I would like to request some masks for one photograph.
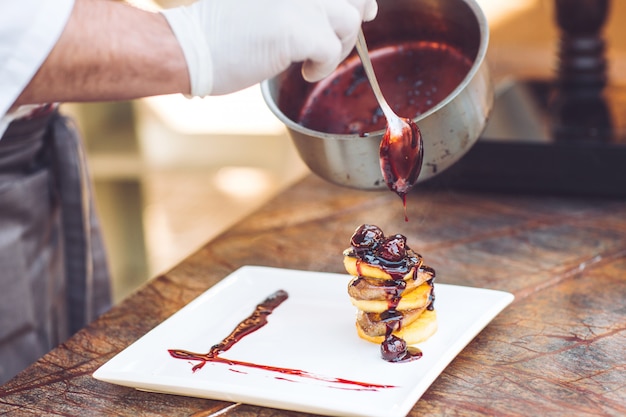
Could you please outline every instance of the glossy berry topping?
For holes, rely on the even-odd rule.
[[[386,337],[384,341],[380,346],[381,354],[382,358],[387,361],[392,362],[396,362],[404,359],[407,353],[407,345],[406,341],[394,335],[389,335],[391,336]]]
[[[350,242],[351,246],[357,250],[364,250],[373,248],[384,239],[384,235],[381,229],[374,225],[363,224],[357,228],[351,238]]]
[[[396,235],[390,237],[385,239],[380,245],[376,252],[377,256],[387,261],[392,262],[399,262],[403,260],[406,256],[406,237],[397,233]]]

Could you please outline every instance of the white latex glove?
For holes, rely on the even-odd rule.
[[[191,5],[162,11],[169,23],[183,50],[189,70],[192,96],[200,96],[226,94],[245,88],[276,75],[286,69],[292,62],[303,62],[302,72],[305,79],[312,82],[317,81],[330,74],[349,53],[355,45],[357,34],[362,22],[372,20],[378,12],[377,0],[201,0]]]

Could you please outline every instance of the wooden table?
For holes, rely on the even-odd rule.
[[[238,267],[249,264],[316,271],[343,272],[341,253],[355,228],[364,222],[378,225],[387,233],[405,233],[411,245],[437,270],[437,282],[505,290],[515,294],[515,301],[491,322],[453,361],[416,404],[410,415],[497,415],[518,416],[541,415],[584,416],[599,415],[626,416],[626,201],[480,194],[440,190],[418,190],[408,197],[409,221],[405,223],[400,200],[390,192],[365,192],[339,188],[310,175],[277,197],[267,205],[200,249],[166,274],[155,278],[119,305],[0,388],[0,415],[35,416],[121,415],[144,416],[299,416],[304,414],[225,402],[143,392],[94,380],[91,372]]]

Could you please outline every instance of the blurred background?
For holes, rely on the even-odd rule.
[[[84,135],[113,278],[115,303],[151,278],[166,271],[194,251],[270,199],[282,190],[307,174],[308,170],[300,160],[282,125],[265,106],[258,85],[226,96],[188,99],[179,95],[155,97],[128,102],[62,105],[63,111],[74,116]],[[553,0],[478,0],[489,20],[491,33],[488,60],[496,85],[507,78],[550,78],[554,73],[559,34],[554,23]],[[612,1],[604,32],[609,62],[609,79],[611,83],[626,85],[626,1]],[[127,0],[136,6],[153,10],[192,2],[178,1]]]

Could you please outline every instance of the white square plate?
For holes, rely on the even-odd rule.
[[[379,345],[364,341],[357,336],[355,326],[355,309],[350,302],[347,292],[349,275],[246,266],[234,272],[128,347],[98,369],[93,376],[100,380],[144,390],[237,402],[318,414],[345,416],[399,417],[407,414],[425,391],[452,360],[493,318],[513,300],[513,295],[507,292],[434,283],[439,330],[427,341],[417,346],[424,352],[421,359],[406,363],[389,363],[380,358]],[[224,338],[262,302],[277,290],[285,290],[289,296],[268,318],[268,324],[242,339],[219,357],[270,367],[298,370],[291,374],[253,367],[209,362],[193,373],[192,367],[200,362],[173,358],[167,350],[176,349],[205,353]]]

